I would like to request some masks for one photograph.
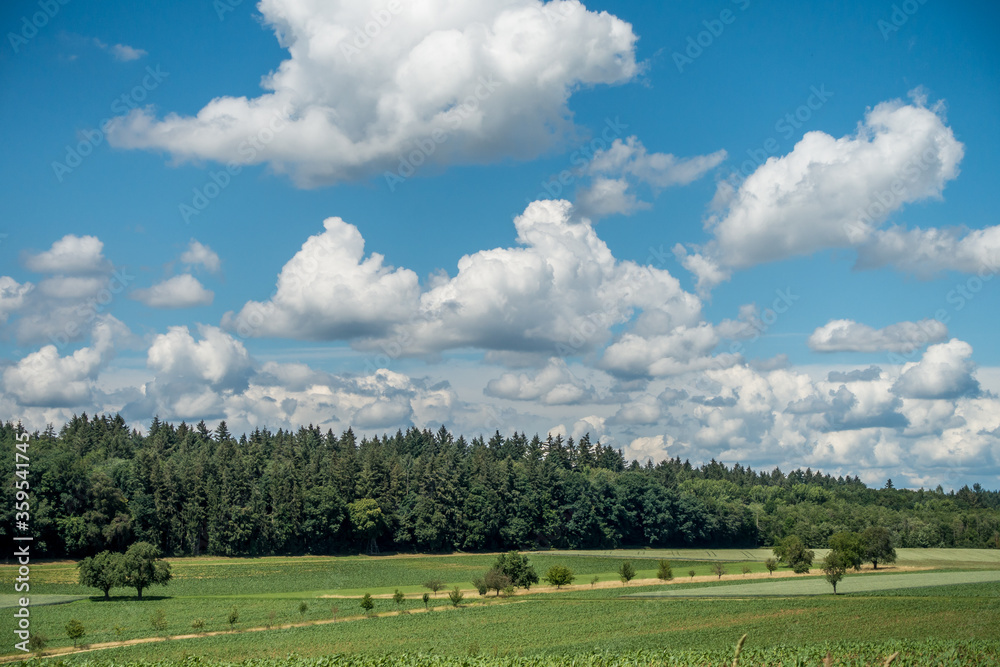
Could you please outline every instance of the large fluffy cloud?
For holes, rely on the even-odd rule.
[[[944,271],[955,271],[976,274],[984,278],[992,277],[1000,271],[1000,225],[983,229],[967,230],[954,228],[946,229],[909,229],[894,227],[876,232],[867,242],[858,248],[858,267],[866,269],[890,265],[922,278],[931,278]]]
[[[573,128],[566,101],[581,86],[627,82],[637,74],[632,26],[605,12],[591,12],[576,0],[421,0],[383,3],[372,0],[262,0],[257,7],[290,56],[261,83],[268,92],[256,98],[218,97],[193,116],[170,114],[160,120],[139,109],[110,127],[110,141],[120,147],[165,150],[181,161],[203,159],[249,163],[268,162],[275,170],[291,172],[298,184],[309,187],[396,169],[401,159],[417,150],[423,163],[485,162],[504,157],[533,157]]]
[[[955,178],[965,149],[945,123],[942,104],[928,108],[920,95],[916,94],[910,105],[897,100],[882,103],[869,110],[853,135],[836,138],[820,131],[807,132],[788,155],[770,158],[751,175],[735,186],[728,182],[721,184],[715,203],[717,209],[705,222],[713,239],[698,252],[690,253],[686,264],[700,279],[703,288],[709,288],[737,269],[826,249],[865,245],[890,215],[909,203],[940,196],[947,182]]]
[[[353,343],[361,349],[386,352],[390,357],[431,354],[461,348],[534,353],[542,357],[585,354],[612,338],[612,328],[628,322],[638,335],[666,335],[681,327],[696,327],[701,320],[701,301],[684,290],[669,272],[628,261],[617,261],[588,220],[573,216],[571,203],[564,201],[534,201],[514,222],[520,247],[485,250],[460,258],[455,277],[436,276],[421,294],[416,275],[410,270],[386,268],[378,254],[363,260],[364,241],[356,228],[335,217],[326,221],[326,233],[311,238],[281,272],[275,296],[265,303],[248,302],[238,314],[227,314],[224,324],[242,335],[297,337],[332,340],[363,337]]]
[[[66,356],[60,356],[58,348],[54,345],[47,345],[23,358],[3,371],[2,380],[4,391],[15,399],[20,406],[52,408],[82,406],[87,408],[95,403],[95,382],[99,373],[114,356],[115,341],[128,335],[127,329],[122,323],[110,316],[104,316],[94,325],[91,346],[81,348]]]

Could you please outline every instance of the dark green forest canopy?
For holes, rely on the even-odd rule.
[[[109,549],[121,552],[136,541],[149,541],[169,555],[252,555],[356,552],[363,549],[433,551],[562,548],[767,546],[795,533],[810,547],[825,547],[831,534],[879,525],[889,528],[895,547],[1000,547],[1000,493],[975,486],[951,492],[868,487],[856,477],[833,477],[808,470],[759,472],[735,463],[731,468],[713,460],[698,467],[676,458],[656,464],[625,460],[621,452],[584,437],[579,440],[497,433],[487,440],[412,428],[389,435],[358,440],[350,429],[339,435],[310,426],[293,431],[257,430],[236,439],[222,422],[213,433],[204,424],[176,426],[154,419],[146,435],[131,429],[119,415],[90,418],[84,413],[62,427],[35,434],[30,443],[31,529],[44,556],[81,557]],[[0,426],[4,479],[14,480],[14,446],[19,427],[9,422]],[[14,484],[7,482],[0,533],[13,526]]]

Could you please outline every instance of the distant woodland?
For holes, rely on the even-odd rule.
[[[34,434],[30,441],[30,534],[35,536],[33,556],[82,558],[105,550],[122,551],[140,540],[158,546],[166,555],[214,555],[327,554],[366,551],[488,551],[541,548],[688,547],[748,547],[770,545],[795,534],[809,547],[826,547],[831,534],[879,525],[889,529],[895,547],[1000,547],[1000,493],[976,485],[951,491],[868,487],[856,477],[834,477],[810,470],[762,471],[714,461],[698,466],[676,458],[656,464],[627,461],[620,451],[585,438],[531,437],[517,433],[467,440],[442,428],[435,432],[413,428],[380,437],[358,439],[350,429],[339,434],[309,426],[293,431],[256,430],[236,438],[223,422],[212,432],[204,425],[174,425],[154,419],[144,436],[117,415],[90,418],[84,413],[60,428]],[[0,532],[12,534],[15,523],[15,444],[19,426],[9,422],[0,426],[5,496]]]

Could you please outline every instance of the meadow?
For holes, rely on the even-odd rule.
[[[901,563],[938,563],[939,570],[901,573],[902,567],[846,576],[835,599],[821,576],[768,577],[761,561],[770,551],[714,551],[714,559],[732,561],[721,581],[712,574],[709,550],[674,550],[669,552],[676,580],[670,584],[621,586],[615,571],[626,557],[634,561],[640,580],[655,577],[656,560],[668,554],[647,549],[640,552],[541,552],[528,554],[541,576],[552,564],[567,564],[577,575],[574,589],[481,600],[469,582],[492,564],[493,554],[413,555],[237,559],[205,558],[171,560],[175,579],[168,586],[150,588],[139,602],[128,589],[115,589],[110,603],[76,583],[76,566],[68,561],[33,565],[31,594],[36,605],[50,596],[64,603],[32,607],[32,628],[48,636],[50,649],[70,646],[64,628],[71,617],[85,623],[87,644],[135,641],[145,642],[63,657],[69,662],[106,661],[183,660],[193,655],[218,660],[277,658],[295,654],[305,661],[333,654],[352,656],[344,665],[378,664],[378,655],[483,656],[511,661],[497,664],[532,664],[533,656],[576,656],[610,666],[627,653],[641,664],[646,651],[655,665],[674,655],[680,664],[703,664],[707,656],[729,654],[738,636],[749,633],[748,660],[761,660],[772,651],[776,663],[829,648],[844,656],[886,655],[907,645],[905,656],[950,654],[955,651],[995,657],[1000,629],[1000,552],[955,553],[951,562],[940,553],[921,554],[899,549]],[[455,609],[441,591],[430,600],[430,614],[424,611],[422,583],[434,577],[465,589],[466,599]],[[401,606],[386,597],[375,599],[376,618],[362,618],[357,598],[365,592],[386,596],[398,588],[408,596]],[[13,567],[0,566],[3,590],[12,590]],[[10,612],[0,615],[1,636],[12,637]],[[150,618],[162,611],[167,627],[155,631]],[[231,628],[226,617],[235,605],[240,617]],[[191,629],[195,618],[205,621],[200,634]],[[3,595],[0,605],[12,605],[12,595]],[[186,637],[148,643],[158,636]],[[1,651],[13,657],[12,640]],[[744,562],[751,570],[747,579],[742,572]],[[642,597],[667,591],[671,596]]]

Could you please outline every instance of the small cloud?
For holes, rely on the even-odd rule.
[[[171,309],[210,305],[214,297],[213,292],[204,288],[198,280],[189,274],[182,274],[169,279],[147,289],[136,290],[131,294],[132,298],[154,308],[162,308]]]
[[[137,60],[149,54],[147,51],[123,44],[117,44],[110,46],[99,39],[95,38],[93,43],[101,50],[112,54],[115,59],[120,62],[128,62]]]
[[[194,266],[199,265],[203,266],[212,273],[218,273],[221,267],[221,262],[219,256],[209,247],[192,238],[188,247],[180,257],[180,261],[186,264]]]

